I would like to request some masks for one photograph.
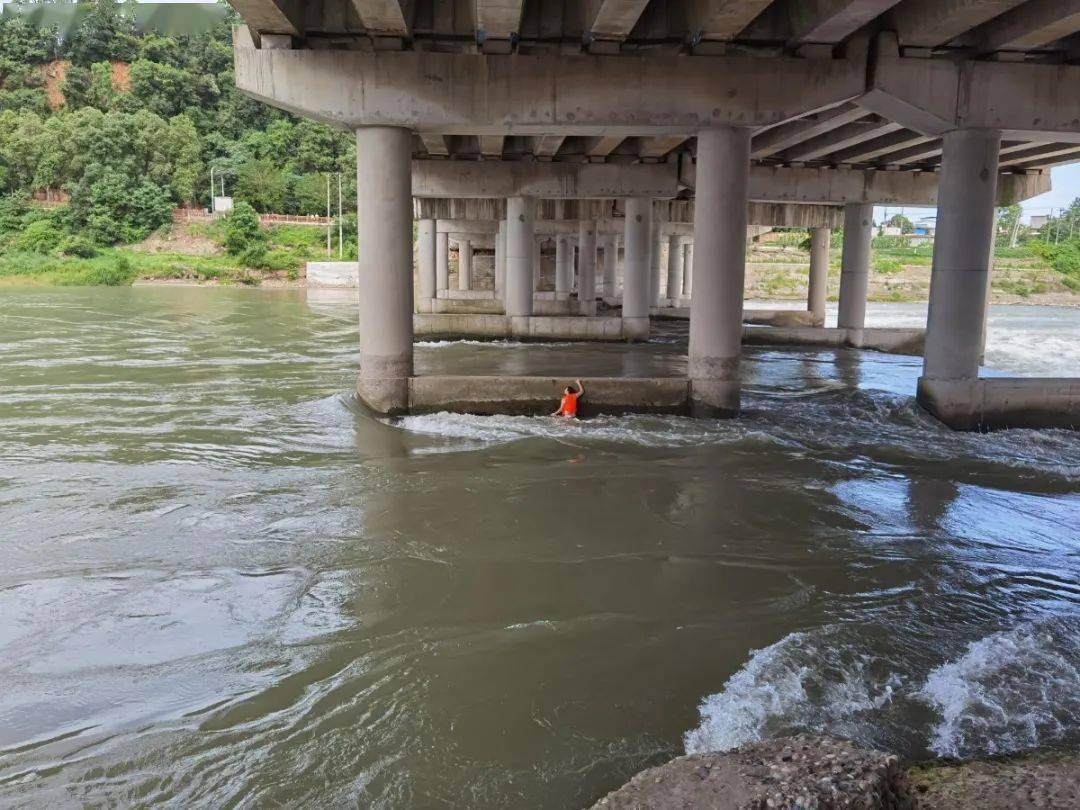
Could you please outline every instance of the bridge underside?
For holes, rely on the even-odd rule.
[[[1009,426],[1012,410],[977,407],[994,387],[1024,383],[979,379],[995,209],[1049,190],[1049,168],[1080,158],[1080,0],[585,0],[581,2],[388,0],[230,0],[248,24],[235,34],[236,81],[244,92],[283,109],[357,132],[362,326],[361,395],[378,411],[401,412],[411,408],[413,311],[434,312],[450,301],[450,255],[456,247],[458,292],[467,293],[487,282],[513,332],[550,305],[567,321],[596,316],[598,306],[618,306],[622,339],[645,339],[657,307],[690,308],[688,410],[699,415],[735,415],[739,410],[739,361],[747,227],[804,227],[811,230],[810,321],[823,312],[830,228],[844,224],[839,325],[858,346],[864,325],[873,204],[937,205],[939,214],[920,401],[948,424],[963,428]],[[1037,412],[1074,414],[1074,389],[1067,386]],[[539,235],[553,248],[552,290],[543,289],[544,252]],[[420,221],[415,285],[411,237],[414,217]],[[491,254],[490,272],[475,270]]]

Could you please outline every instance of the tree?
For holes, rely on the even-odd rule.
[[[89,103],[91,83],[91,74],[89,69],[73,64],[67,67],[65,72],[61,90],[64,96],[64,104],[72,108],[77,108],[85,106]]]
[[[998,232],[1010,246],[1015,246],[1019,231],[1020,221],[1022,214],[1022,207],[1018,204],[1002,207],[997,210]]]
[[[282,172],[271,161],[263,159],[248,160],[240,167],[235,184],[234,196],[239,200],[247,202],[255,209],[262,212],[279,212],[283,209],[287,192],[287,182]]]
[[[899,213],[894,215],[887,221],[886,225],[890,227],[900,228],[902,234],[908,234],[914,232],[914,227],[911,221],[905,216]]]

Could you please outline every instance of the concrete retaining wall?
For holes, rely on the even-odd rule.
[[[953,381],[919,378],[917,398],[922,406],[948,426],[956,430],[980,431],[1014,428],[1043,429],[1047,428],[1080,429],[1080,378],[986,378]]]
[[[571,384],[573,380],[538,377],[427,376],[421,376],[410,379],[410,413],[430,413],[444,411],[484,415],[500,414],[547,416],[556,409],[564,387]],[[607,414],[641,413],[688,414],[689,385],[685,378],[597,378],[582,380],[587,392],[581,401],[579,413],[584,417]]]
[[[622,318],[616,317],[586,317],[538,316],[515,318],[499,315],[475,314],[419,313],[414,316],[414,335],[418,338],[458,339],[463,338],[496,339],[515,338],[529,340],[620,341],[624,339]]]
[[[307,285],[318,287],[333,287],[358,288],[359,271],[357,262],[308,262],[306,272]]]
[[[916,356],[922,356],[925,340],[925,329],[893,329],[879,328],[858,330],[815,327],[769,327],[749,326],[744,328],[743,345],[766,346],[821,346],[837,348],[858,348],[886,353]]]

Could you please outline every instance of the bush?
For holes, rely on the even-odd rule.
[[[1032,253],[1048,262],[1053,268],[1063,275],[1080,279],[1080,241],[1075,240],[1057,244],[1053,244],[1041,241],[1033,241],[1028,244]]]
[[[8,234],[20,231],[25,226],[24,218],[29,209],[27,196],[23,194],[11,194],[0,198],[0,234]]]
[[[19,250],[33,253],[46,254],[51,252],[57,248],[64,236],[62,232],[51,219],[40,219],[29,224],[14,240],[14,247]]]
[[[879,257],[874,260],[873,266],[876,272],[885,275],[892,275],[901,272],[903,266],[899,260]]]
[[[224,247],[229,254],[239,257],[243,257],[249,254],[253,256],[259,252],[266,253],[267,237],[260,224],[258,215],[252,206],[245,202],[239,202],[223,220],[224,240]]]
[[[84,236],[66,236],[60,243],[58,248],[59,252],[67,256],[72,256],[82,258],[92,258],[98,255],[99,251],[95,245]]]
[[[140,180],[118,171],[95,166],[85,179],[72,190],[71,214],[75,227],[83,227],[94,242],[104,245],[133,242],[144,238],[161,226],[171,221],[173,203],[169,193],[149,180]]]

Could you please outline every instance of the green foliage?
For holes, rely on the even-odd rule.
[[[257,213],[251,205],[240,201],[225,218],[223,224],[224,236],[224,247],[229,254],[242,258],[246,264],[252,261],[257,261],[260,255],[266,252],[267,236],[261,227]]]
[[[26,195],[17,193],[8,195],[0,198],[0,235],[7,235],[21,230],[24,225],[24,218],[29,210],[28,199]]]
[[[89,69],[73,64],[67,68],[60,88],[67,105],[74,108],[86,106],[89,102],[91,87],[91,73]]]
[[[873,239],[872,244],[875,249],[882,249],[886,250],[893,249],[904,248],[908,247],[908,239],[902,236],[880,236]]]
[[[1080,239],[1056,244],[1040,241],[1031,241],[1028,246],[1032,253],[1048,262],[1053,268],[1064,276],[1080,280]]]
[[[905,216],[899,213],[894,215],[887,221],[886,225],[893,227],[899,227],[902,234],[908,234],[913,232],[914,227],[911,221]]]
[[[241,166],[236,179],[234,197],[238,200],[248,203],[260,212],[279,212],[283,210],[288,188],[286,179],[283,173],[272,161],[264,159],[254,159],[246,162]]]
[[[92,258],[96,256],[101,252],[98,249],[90,240],[83,236],[77,235],[68,236],[61,240],[58,246],[58,251],[65,256],[72,256],[82,258]]]
[[[18,234],[13,244],[17,250],[33,253],[47,254],[56,249],[64,237],[63,232],[51,218],[45,218],[30,223]]]
[[[82,181],[72,189],[71,209],[73,221],[96,243],[104,245],[136,241],[146,237],[154,230],[170,221],[173,204],[169,193],[152,181],[94,164],[87,171]]]
[[[873,263],[873,267],[876,272],[883,275],[893,275],[902,271],[903,267],[899,260],[883,257],[875,257]]]

